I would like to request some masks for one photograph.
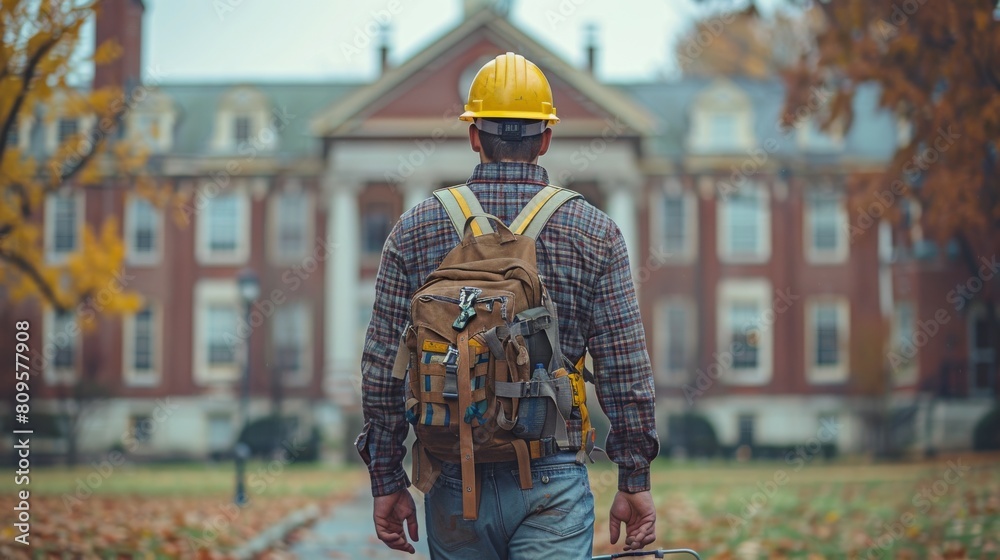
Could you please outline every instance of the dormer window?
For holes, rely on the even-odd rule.
[[[721,81],[711,86],[698,96],[692,107],[692,125],[688,143],[691,151],[703,153],[732,153],[742,151],[753,147],[755,143],[752,127],[752,113],[751,104],[745,93],[734,85],[726,81]]]
[[[125,130],[125,134],[129,139],[142,144],[153,152],[158,153],[169,151],[172,147],[174,125],[177,114],[172,101],[167,95],[160,91],[152,91],[141,104],[128,114]]]
[[[217,151],[232,152],[249,146],[258,151],[272,150],[277,144],[280,131],[273,124],[272,106],[270,100],[259,90],[249,87],[237,87],[222,96],[217,114],[213,146]]]

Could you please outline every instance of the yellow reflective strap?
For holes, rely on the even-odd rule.
[[[466,219],[467,219],[471,216],[472,212],[467,202],[461,194],[457,187],[449,188],[449,192],[453,195],[456,200]],[[475,236],[479,236],[483,233],[476,219],[471,222],[471,228]]]
[[[545,188],[550,191],[543,199],[538,201],[532,200],[534,206],[531,211],[527,214],[515,228],[514,233],[519,234],[523,234],[524,230],[530,225],[535,216],[548,201],[550,199],[562,189],[560,187],[550,186]]]

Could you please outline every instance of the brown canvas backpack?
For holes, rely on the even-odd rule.
[[[429,491],[439,474],[441,461],[461,464],[464,519],[477,519],[479,488],[474,464],[517,460],[522,489],[532,488],[530,460],[568,449],[577,450],[581,463],[593,450],[594,434],[587,412],[582,356],[576,365],[563,356],[559,344],[557,312],[536,268],[535,240],[550,217],[563,204],[581,195],[552,185],[542,188],[509,226],[485,212],[466,184],[434,191],[462,239],[411,299],[410,324],[405,327],[393,373],[398,379],[408,378],[405,403],[407,419],[414,427],[416,438],[413,448],[413,484],[424,493]],[[583,430],[567,434],[567,419],[582,420]]]

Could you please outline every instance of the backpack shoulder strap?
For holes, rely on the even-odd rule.
[[[441,203],[452,222],[461,240],[465,237],[464,227],[469,217],[475,214],[486,214],[472,190],[465,184],[434,190],[433,194]],[[478,217],[471,223],[471,228],[475,236],[494,233],[494,229],[486,217]]]
[[[562,205],[571,200],[583,196],[574,191],[552,185],[547,185],[534,196],[522,210],[512,223],[510,228],[513,233],[522,235],[536,239],[550,218]]]

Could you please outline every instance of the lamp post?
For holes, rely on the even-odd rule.
[[[247,501],[245,486],[245,464],[250,454],[250,449],[242,439],[248,424],[249,378],[250,370],[250,337],[252,330],[248,330],[247,339],[243,341],[242,371],[240,405],[240,432],[234,450],[236,466],[236,479],[235,502],[237,506],[243,506]],[[240,271],[237,280],[240,295],[243,305],[244,319],[249,329],[251,308],[252,304],[259,296],[260,290],[259,283],[256,273],[250,268]]]

